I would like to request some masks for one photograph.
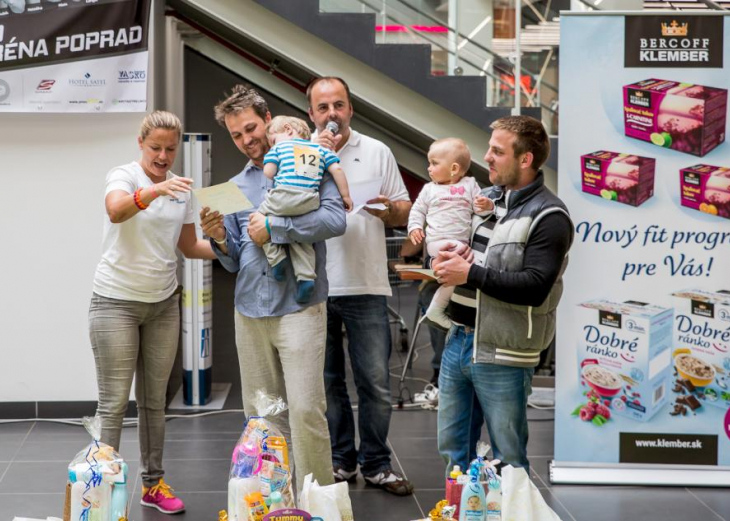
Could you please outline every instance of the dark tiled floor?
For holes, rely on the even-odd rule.
[[[547,468],[553,453],[553,425],[551,411],[530,410],[530,439],[528,447],[532,463],[531,478],[546,501],[564,521],[589,521],[730,520],[730,493],[720,489],[626,487],[550,486]],[[82,428],[51,423],[0,424],[0,521],[12,520],[14,516],[41,518],[61,515],[67,463],[89,440]],[[243,427],[243,414],[234,412],[197,418],[171,419],[167,425],[165,468],[170,482],[186,501],[188,511],[171,519],[203,521],[216,519],[218,510],[226,508],[230,452]],[[367,486],[360,477],[350,490],[356,520],[408,521],[424,517],[437,501],[443,498],[443,464],[437,453],[436,434],[436,412],[421,410],[394,410],[389,440],[394,454],[394,462],[416,485],[416,493],[411,497],[397,498]],[[230,327],[223,318],[230,309],[221,306],[215,328],[215,381],[231,382],[234,388],[226,404],[227,409],[240,408],[240,383],[237,379],[237,365]],[[161,521],[172,518],[139,506],[140,494],[138,473],[139,447],[134,428],[123,430],[122,450],[130,466],[130,474],[135,476],[130,521]],[[424,333],[416,345],[424,346],[413,366],[412,377],[430,379],[430,350]],[[391,301],[409,311],[405,317],[410,328],[412,319],[413,291],[407,288]],[[396,342],[391,361],[393,372],[399,374],[403,356]],[[406,381],[412,392],[420,391],[424,383],[417,381]],[[398,377],[392,379],[395,398],[398,393]]]

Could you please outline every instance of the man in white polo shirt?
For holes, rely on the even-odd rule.
[[[329,282],[327,345],[325,359],[325,381],[327,400],[327,416],[331,439],[334,472],[336,481],[355,480],[358,466],[367,483],[399,496],[413,493],[412,483],[391,467],[391,454],[387,441],[392,410],[388,367],[391,350],[391,341],[386,298],[392,294],[388,279],[385,227],[405,226],[411,203],[392,152],[381,142],[350,129],[353,112],[349,88],[343,79],[325,76],[312,82],[307,90],[310,117],[317,129],[316,141],[336,151],[350,185],[376,179],[382,179],[379,197],[369,202],[384,204],[385,210],[366,209],[367,213],[348,214],[346,235],[327,240],[327,271]],[[346,373],[342,329],[343,323],[347,333],[348,350],[358,395],[360,447],[356,449],[354,417],[345,381]],[[335,136],[325,127],[330,120],[336,122],[340,129]]]

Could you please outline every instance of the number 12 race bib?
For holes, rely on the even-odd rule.
[[[305,146],[294,146],[295,171],[297,175],[314,179],[318,178],[320,173],[320,156],[319,152],[316,148]]]

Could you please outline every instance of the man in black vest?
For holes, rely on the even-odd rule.
[[[443,354],[439,384],[438,447],[447,464],[447,473],[456,463],[464,469],[473,453],[478,435],[469,423],[476,407],[484,415],[495,457],[512,466],[529,468],[526,450],[528,435],[526,408],[535,366],[539,364],[540,352],[549,346],[555,332],[555,312],[562,293],[562,275],[567,265],[567,254],[573,239],[573,226],[564,203],[547,188],[540,168],[550,154],[548,135],[540,122],[527,116],[513,116],[497,120],[490,126],[493,130],[485,160],[489,164],[492,186],[486,193],[495,203],[495,214],[476,228],[473,241],[475,259],[472,264],[454,252],[442,252],[432,264],[439,282],[472,289],[471,312],[468,298],[457,298],[458,306],[450,306],[449,314],[454,322]]]

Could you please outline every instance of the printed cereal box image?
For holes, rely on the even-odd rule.
[[[578,347],[578,369],[584,401],[573,411],[573,415],[599,426],[611,420],[612,416],[622,416],[641,421],[647,421],[659,411],[668,401],[666,389],[671,373],[671,343],[673,314],[671,309],[634,301],[620,303],[598,299],[579,304],[576,325],[581,328]]]
[[[676,415],[686,415],[690,412],[694,412],[707,405],[728,409],[730,402],[730,292],[726,291],[713,292],[698,290],[687,290],[672,293],[675,310],[673,344],[673,390],[675,403],[672,413]]]

